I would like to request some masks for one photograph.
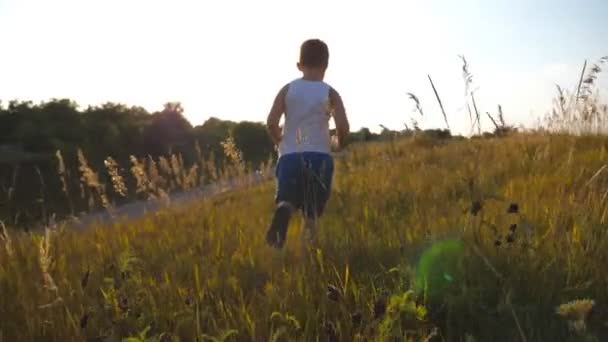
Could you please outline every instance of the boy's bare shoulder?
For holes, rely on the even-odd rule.
[[[289,89],[290,85],[290,83],[286,83],[280,90],[279,92],[279,96],[285,97]]]
[[[329,93],[330,97],[336,100],[339,99],[341,99],[341,96],[338,90],[333,86],[329,84],[328,85],[329,89]]]
[[[334,87],[330,86],[329,87],[329,97],[331,101],[335,104],[337,102],[342,102],[342,98],[340,94]]]

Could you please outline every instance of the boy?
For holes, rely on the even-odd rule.
[[[266,235],[267,244],[279,249],[283,248],[290,219],[295,210],[300,210],[304,218],[304,237],[309,243],[313,241],[317,220],[322,214],[330,194],[334,165],[331,153],[333,143],[329,128],[329,120],[333,113],[339,147],[343,148],[349,131],[349,125],[342,100],[338,92],[323,81],[329,58],[328,45],[317,39],[306,40],[301,46],[298,67],[303,76],[285,85],[277,94],[267,119],[267,127],[272,140],[278,147],[279,159],[276,168],[277,185],[276,206],[272,221]],[[278,124],[283,113],[285,121],[282,131]]]

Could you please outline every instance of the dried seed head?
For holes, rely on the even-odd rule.
[[[386,310],[386,301],[382,298],[378,298],[380,299],[377,299],[374,305],[374,319],[377,319],[381,317],[385,314]]]
[[[9,257],[13,257],[14,253],[12,246],[12,241],[10,236],[5,225],[4,225],[3,221],[0,220],[0,229],[1,227],[0,234],[0,239],[4,244],[5,249],[8,256]]]
[[[515,242],[515,237],[513,233],[512,233],[507,236],[506,241],[507,243],[511,243]]]
[[[339,337],[334,323],[330,321],[325,321],[323,324],[323,330],[327,336],[327,340],[332,342],[337,341],[339,341]]]
[[[118,304],[119,309],[120,309],[123,311],[127,311],[129,308],[129,302],[127,297],[121,297]]]
[[[351,315],[351,320],[353,327],[357,328],[358,327],[361,325],[362,321],[362,315],[360,312],[356,312],[352,314]]]
[[[82,317],[81,316],[80,323],[80,327],[81,329],[85,329],[87,325],[90,318],[90,314],[87,312],[86,311]]]
[[[474,201],[471,206],[470,212],[473,216],[477,216],[480,211],[482,210],[483,206],[481,201]]]
[[[121,196],[126,198],[127,192],[127,188],[123,176],[121,175],[118,163],[113,159],[113,158],[109,157],[103,162],[110,176],[112,185],[115,192]]]
[[[85,289],[88,283],[90,274],[90,269],[87,269],[87,270],[83,276],[83,278],[81,280],[81,285],[82,289]]]
[[[340,297],[341,297],[339,289],[333,285],[328,285],[326,294],[328,298],[329,299],[336,302],[339,301]]]

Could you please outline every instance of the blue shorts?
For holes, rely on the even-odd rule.
[[[325,153],[313,152],[302,152],[300,153],[292,153],[281,156],[278,161],[276,168],[277,186],[277,191],[275,199],[277,204],[281,202],[288,202],[307,217],[320,217],[330,196],[334,168],[334,164],[332,156]]]

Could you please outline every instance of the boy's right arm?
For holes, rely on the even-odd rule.
[[[281,130],[279,126],[280,119],[285,110],[285,96],[289,85],[285,85],[279,92],[276,96],[271,109],[267,118],[267,129],[272,140],[275,145],[279,145],[282,138],[282,134]]]
[[[346,146],[347,140],[350,130],[349,124],[344,105],[341,97],[339,93],[334,89],[330,87],[330,100],[334,110],[334,118],[338,140],[340,148],[344,148]]]

